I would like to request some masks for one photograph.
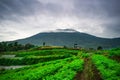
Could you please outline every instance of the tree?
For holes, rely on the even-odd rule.
[[[63,48],[67,48],[68,47],[64,45]]]
[[[30,49],[31,48],[35,46],[29,43],[28,43],[26,44],[25,45],[25,49]]]
[[[18,44],[18,42],[9,43],[5,42],[0,42],[0,52],[10,51],[14,51],[23,50],[29,49],[34,47],[35,46],[29,43],[24,45],[20,44]]]
[[[99,47],[98,45],[97,50],[102,50],[103,49],[100,45]]]
[[[13,46],[15,46],[11,43],[9,43],[8,46],[8,51],[13,51],[14,50]]]
[[[18,48],[19,50],[23,50],[24,49],[24,45],[20,44],[18,44]]]
[[[77,48],[77,45],[79,44],[74,44],[74,48]]]
[[[18,46],[18,42],[14,42],[14,46]]]
[[[43,42],[43,46],[45,46],[45,42]]]
[[[18,42],[14,42],[13,44],[14,44],[13,48],[14,46],[14,51],[20,50],[18,48]]]
[[[2,49],[3,51],[7,51],[8,47],[7,49],[7,42],[2,42]]]
[[[0,52],[4,51],[3,50],[3,46],[1,42],[0,44]]]

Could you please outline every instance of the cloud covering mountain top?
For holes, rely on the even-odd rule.
[[[111,38],[116,37],[120,37],[120,4],[119,6],[120,0],[0,0],[0,41],[4,41],[18,39],[27,37],[33,35],[37,33],[51,30],[67,28],[71,28],[81,32],[88,33],[96,36],[103,37]]]

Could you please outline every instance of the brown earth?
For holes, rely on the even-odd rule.
[[[78,72],[75,77],[74,80],[102,80],[102,78],[100,76],[99,72],[92,63],[90,59],[89,58],[85,58],[87,59],[84,59],[85,65],[84,63],[84,68],[82,72]]]
[[[115,56],[112,58],[111,59],[115,60],[120,63],[120,56]]]

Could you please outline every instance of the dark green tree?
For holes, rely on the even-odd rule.
[[[1,42],[0,44],[0,52],[4,51],[3,50],[3,46]]]
[[[45,46],[45,44],[47,43],[43,42],[43,46]]]
[[[10,43],[4,42],[0,42],[0,52],[10,51],[14,51],[23,50],[29,49],[34,47],[35,46],[29,43],[24,45],[20,44],[17,42]]]
[[[25,49],[30,49],[31,48],[35,46],[29,43],[28,43],[26,44],[25,45]]]
[[[77,45],[79,44],[74,44],[74,48],[77,48]]]
[[[13,43],[9,43],[8,46],[8,51],[14,51],[13,45],[14,47]]]
[[[98,45],[97,50],[102,50],[103,49],[100,45],[99,47]]]
[[[14,44],[13,48],[14,46],[14,51],[20,50],[18,48],[18,42],[14,42],[13,44]]]

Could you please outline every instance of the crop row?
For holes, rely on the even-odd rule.
[[[35,65],[31,65],[30,67],[27,67],[19,69],[6,71],[2,73],[1,72],[0,79],[1,80],[40,80],[44,78],[44,77],[48,75],[53,74],[67,63],[72,61],[73,59],[77,59],[73,57],[72,58],[68,58],[54,61],[44,63],[40,63]]]
[[[92,58],[93,63],[95,64],[100,73],[102,78],[104,79],[102,80],[119,80],[120,78],[120,64],[115,61],[108,58],[102,55],[93,55]]]
[[[43,50],[29,51],[23,51],[19,52],[21,51],[15,52],[8,52],[5,54],[15,54],[17,58],[18,57],[23,57],[29,55],[41,56],[52,55],[66,55],[64,54],[69,55],[75,55],[79,52],[78,51],[70,50],[61,49],[53,50],[55,49],[51,50]]]
[[[84,61],[79,59],[76,59],[72,61],[72,62],[65,65],[59,70],[58,71],[57,73],[53,75],[47,76],[44,78],[42,79],[45,80],[73,80],[73,79],[78,71],[82,71],[83,69],[83,67]]]
[[[0,65],[28,65],[35,64],[40,62],[44,62],[54,60],[66,58],[71,56],[65,55],[55,55],[41,56],[36,56],[30,55],[32,56],[26,56],[22,58],[0,58]]]

